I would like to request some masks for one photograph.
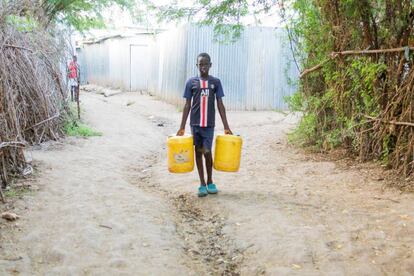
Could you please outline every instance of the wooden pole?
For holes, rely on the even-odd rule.
[[[406,46],[408,47],[402,47],[387,49],[365,50],[352,50],[337,52],[331,52],[330,57],[319,64],[311,68],[307,69],[306,69],[300,74],[300,78],[301,78],[306,75],[321,68],[322,68],[323,65],[329,61],[334,59],[340,55],[356,55],[375,54],[386,53],[399,52],[406,51],[407,49],[411,51],[414,51],[414,47],[410,47]]]
[[[2,165],[2,171],[0,173],[0,179],[2,183],[0,183],[0,197],[2,202],[5,203],[6,203],[2,188],[3,184],[7,184],[7,174],[6,170],[5,161],[4,155],[2,149],[0,149],[0,153]]]
[[[80,118],[80,109],[79,94],[79,82],[76,88],[76,93],[75,98],[76,96],[77,108],[78,118],[80,121],[81,116]]]

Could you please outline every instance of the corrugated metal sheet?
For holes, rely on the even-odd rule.
[[[146,91],[148,90],[148,79],[150,59],[149,54],[149,48],[148,44],[130,44],[130,71],[131,69],[130,76],[130,91],[137,91],[141,90]]]
[[[182,96],[186,80],[190,77],[197,75],[196,60],[199,53],[206,52],[210,54],[213,64],[210,74],[221,79],[226,97],[224,99],[226,107],[233,110],[259,110],[286,109],[284,97],[293,93],[296,88],[290,85],[288,79],[297,80],[298,73],[291,60],[287,37],[283,30],[278,29],[255,27],[247,27],[238,41],[231,44],[221,44],[213,41],[214,36],[213,29],[209,27],[186,26],[181,28],[165,32],[154,37],[148,36],[142,36],[134,41],[128,38],[118,39],[109,39],[96,44],[87,45],[83,52],[88,82],[131,90],[139,90],[146,89],[160,98],[175,104],[183,104]]]
[[[84,46],[83,51],[83,62],[81,65],[85,72],[87,82],[116,88],[120,88],[128,91],[147,90],[148,75],[150,58],[145,53],[150,40],[151,35],[144,34],[131,38],[120,38],[118,37],[104,40],[97,43],[91,43]]]
[[[154,94],[167,101],[175,104],[182,103],[182,95],[186,78],[186,64],[187,66],[186,53],[187,33],[185,28],[181,28],[158,35],[150,47],[152,50],[151,56],[152,58],[151,63],[152,67],[150,70],[149,91]]]
[[[159,65],[170,62],[180,65],[172,68],[163,68],[163,77],[158,76],[158,86],[154,85],[150,87],[153,93],[170,102],[176,103],[181,101],[185,82],[188,78],[197,75],[196,58],[200,52],[207,52],[211,57],[213,65],[211,69],[210,74],[221,79],[225,94],[225,102],[226,108],[234,110],[260,110],[287,109],[283,98],[294,93],[296,87],[289,85],[288,77],[294,80],[298,79],[298,73],[290,59],[290,51],[286,46],[287,38],[284,31],[270,28],[251,27],[246,28],[239,40],[231,44],[221,44],[213,40],[214,36],[213,29],[208,27],[187,26],[173,32],[160,35],[155,42],[156,47],[174,49],[178,46],[187,51],[181,56],[177,51],[168,55],[163,55]],[[170,70],[175,73],[182,72],[182,63],[186,59],[184,77],[166,73]],[[166,84],[175,89],[165,89]],[[183,31],[186,35],[182,35]]]

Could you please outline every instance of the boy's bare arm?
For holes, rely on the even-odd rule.
[[[182,119],[181,123],[180,128],[177,133],[177,136],[181,136],[184,135],[185,131],[185,125],[190,111],[191,105],[191,99],[186,99],[186,103],[185,103],[182,115]]]
[[[225,108],[223,102],[221,98],[218,98],[217,101],[217,105],[222,121],[224,126],[224,130],[225,134],[232,134],[232,132],[229,127],[227,119],[226,114]]]

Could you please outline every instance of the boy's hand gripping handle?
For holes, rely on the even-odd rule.
[[[233,134],[231,130],[229,129],[224,129],[224,133],[227,135],[232,135]]]

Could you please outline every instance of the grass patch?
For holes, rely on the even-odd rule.
[[[83,137],[102,136],[102,133],[94,130],[92,128],[85,124],[81,122],[77,121],[69,121],[65,123],[64,130],[66,134],[66,135],[70,136]]]
[[[77,118],[77,109],[76,104],[72,103],[69,107],[70,112],[68,114],[64,124],[64,131],[67,136],[83,137],[102,136],[102,133],[94,130],[89,126],[81,121]]]
[[[15,186],[11,185],[9,185],[7,189],[4,190],[4,194],[6,198],[19,198],[23,196],[24,195],[30,195],[32,192],[28,186],[13,187]]]

